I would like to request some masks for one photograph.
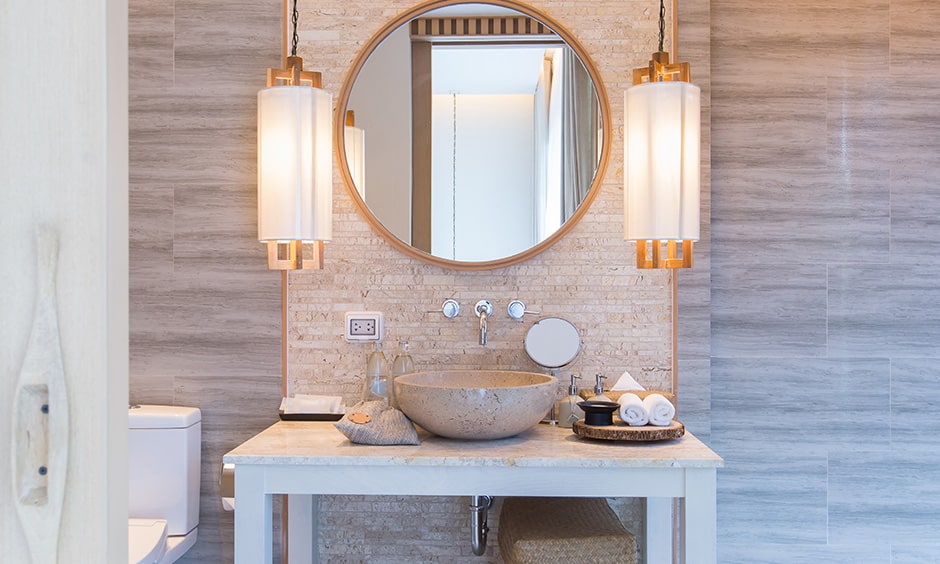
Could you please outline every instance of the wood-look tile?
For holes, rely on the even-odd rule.
[[[129,86],[132,90],[173,86],[174,56],[174,0],[129,0],[128,5],[128,46]]]
[[[940,122],[937,118],[938,112],[938,104],[936,94],[938,77],[928,74],[913,73],[909,76],[899,76],[890,80],[888,99],[888,127],[885,133],[887,145],[886,150],[895,161],[895,169],[901,166],[933,166],[937,159],[937,148],[940,144]]]
[[[940,522],[940,456],[934,451],[922,447],[900,450],[895,449],[865,450],[857,449],[835,452],[830,455],[829,470],[829,541],[837,544],[864,543],[876,538],[895,544],[915,545],[927,539],[935,539]]]
[[[822,3],[811,0],[800,0],[761,3],[759,10],[739,0],[712,0],[711,5],[713,71],[716,82],[726,69],[736,66],[744,73],[757,69],[769,69],[781,75],[810,82],[825,76],[845,75],[868,76],[872,74],[884,74],[888,71],[889,25],[889,0],[865,0],[854,2],[832,2]]]
[[[172,282],[173,272],[174,211],[173,188],[168,186],[134,184],[129,191],[129,252],[130,292],[132,297],[147,288],[164,287]]]
[[[186,184],[190,183],[209,184],[225,183],[242,185],[256,182],[256,89],[242,86],[238,91],[235,87],[217,88],[177,88],[130,95],[129,142],[131,183]]]
[[[936,78],[914,74],[885,80],[883,76],[858,78],[837,77],[826,80],[826,90],[829,96],[827,108],[827,151],[829,166],[845,175],[857,175],[860,169],[878,167],[897,171],[910,166],[922,167],[936,163],[936,148],[940,140],[940,125],[935,118],[940,109],[936,94]]]
[[[717,194],[721,189],[719,173],[736,168],[767,167],[819,167],[825,163],[826,130],[825,121],[826,105],[825,91],[814,84],[806,82],[802,77],[783,83],[775,69],[762,70],[743,76],[734,76],[732,71],[713,69],[711,127],[713,180],[713,192]],[[750,64],[741,66],[750,70]]]
[[[812,169],[791,169],[774,167],[725,170],[714,174],[715,209],[712,222],[713,261],[720,264],[741,263],[776,264],[846,262],[887,262],[889,243],[890,176],[887,169],[853,167],[847,171]]]
[[[711,427],[711,374],[710,359],[702,360],[679,360],[679,377],[677,393],[678,401],[677,418],[697,437],[705,443],[710,443]]]
[[[835,77],[826,80],[827,104],[827,151],[829,168],[840,175],[852,177],[877,167],[887,171],[893,161],[892,140],[891,130],[894,126],[889,103],[892,85],[882,77]]]
[[[779,452],[770,446],[765,449],[743,452],[730,446],[716,447],[725,461],[725,466],[718,474],[718,546],[722,547],[727,543],[776,543],[795,544],[826,543],[827,464],[824,454],[796,456],[789,452]]]
[[[937,189],[937,170],[940,165],[939,160],[921,165],[901,166],[892,168],[891,189],[891,262],[909,264],[940,263],[940,224],[936,221],[940,213],[940,193]]]
[[[936,542],[931,539],[924,539],[916,543],[906,544],[893,543],[891,547],[891,564],[931,564],[940,561],[940,543]]]
[[[678,280],[678,355],[680,360],[704,360],[709,358],[711,353],[710,335],[711,331],[711,264],[710,193],[703,189],[701,200],[701,225],[700,240],[694,244],[694,265],[692,269],[680,271],[675,274]],[[708,167],[703,172],[703,186],[708,186],[710,182]]]
[[[940,274],[940,267],[932,265],[922,266],[874,265],[834,265],[830,267],[828,299],[829,321],[829,355],[837,357],[935,357],[940,355],[940,310],[932,305],[940,302],[940,289],[936,282]]]
[[[873,564],[885,564],[896,561],[891,560],[891,552],[887,544],[872,538],[873,546],[867,543],[863,545],[858,543],[837,545],[821,543],[813,544],[781,543],[774,544],[762,543],[751,543],[736,541],[718,544],[718,561],[724,564],[811,564],[834,563]]]
[[[277,273],[267,271],[266,246],[258,242],[257,229],[257,189],[255,183],[238,185],[216,184],[190,184],[177,187],[175,191],[175,225],[176,233],[173,250],[176,263],[181,268],[188,264],[193,268],[209,269],[216,273],[232,270],[254,272],[259,276],[273,279],[280,278]]]
[[[940,446],[940,365],[935,357],[923,359],[893,359],[891,365],[891,417],[892,445],[905,449],[928,448],[932,450]]]
[[[890,441],[890,367],[887,359],[832,359],[791,357],[793,358],[729,359],[714,358],[712,362],[711,412],[713,417],[711,428],[712,444],[719,448],[745,448],[749,451],[775,450],[801,457],[805,451],[822,452],[836,447],[881,445],[887,447]]]
[[[174,377],[172,372],[165,369],[159,360],[155,363],[149,362],[139,354],[133,354],[130,363],[128,404],[174,405]]]
[[[822,265],[766,266],[723,265],[712,272],[712,357],[821,356],[826,353],[826,267]],[[752,252],[747,247],[742,252]]]
[[[916,67],[918,74],[931,74],[935,76],[940,72],[940,44],[937,40],[936,31],[940,26],[940,6],[932,0],[891,0],[890,17],[891,48],[890,52],[891,76],[910,76],[912,66]]]
[[[238,373],[225,369],[213,372],[202,368],[177,376],[174,390],[176,404],[200,408],[202,415],[202,429],[205,446],[204,450],[215,453],[221,462],[221,455],[257,433],[259,428],[264,428],[278,421],[277,411],[281,400],[280,371],[270,373],[242,371]]]
[[[266,68],[281,68],[282,3],[277,0],[228,0],[224,2],[214,2],[207,0],[175,0],[176,20],[175,63],[176,85],[194,87],[208,83],[217,87],[255,85],[258,90],[266,85]],[[317,71],[316,61],[307,59],[304,69]],[[301,22],[301,26],[310,26],[312,22]]]

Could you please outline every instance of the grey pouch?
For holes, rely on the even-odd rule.
[[[389,407],[382,401],[370,401],[359,403],[347,409],[346,414],[334,426],[348,438],[352,443],[374,445],[416,445],[420,444],[417,432],[412,422],[401,411]]]

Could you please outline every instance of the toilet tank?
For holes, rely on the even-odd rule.
[[[141,405],[130,407],[128,419],[129,493],[128,518],[166,519],[168,535],[184,535],[198,525],[199,511],[201,452],[201,411],[195,408],[171,406]]]

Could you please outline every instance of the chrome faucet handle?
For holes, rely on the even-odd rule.
[[[487,300],[480,300],[475,304],[474,311],[477,317],[481,317],[482,313],[485,311],[486,317],[490,317],[494,310],[492,303]]]
[[[446,299],[443,303],[440,309],[432,310],[427,310],[426,313],[441,313],[445,318],[450,319],[457,317],[460,313],[460,304],[454,299]]]
[[[526,310],[526,305],[520,300],[516,299],[509,302],[507,309],[508,315],[513,319],[518,321],[523,318],[525,314],[533,314],[538,315],[540,312]]]

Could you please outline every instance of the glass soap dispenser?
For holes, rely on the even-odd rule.
[[[571,428],[574,422],[584,417],[584,411],[577,405],[581,400],[578,394],[578,389],[576,381],[581,377],[577,375],[571,375],[570,379],[570,383],[567,396],[556,403],[555,411],[559,426],[565,428]]]
[[[377,341],[373,343],[373,349],[368,357],[367,362],[364,387],[363,388],[362,401],[367,401],[380,400],[388,403],[388,389],[389,369],[387,360],[381,349],[381,342]]]
[[[394,381],[398,376],[414,372],[414,363],[409,351],[409,342],[406,340],[399,340],[399,349],[394,358],[392,366],[391,377],[388,388],[389,406],[397,408],[398,404],[394,390]]]

